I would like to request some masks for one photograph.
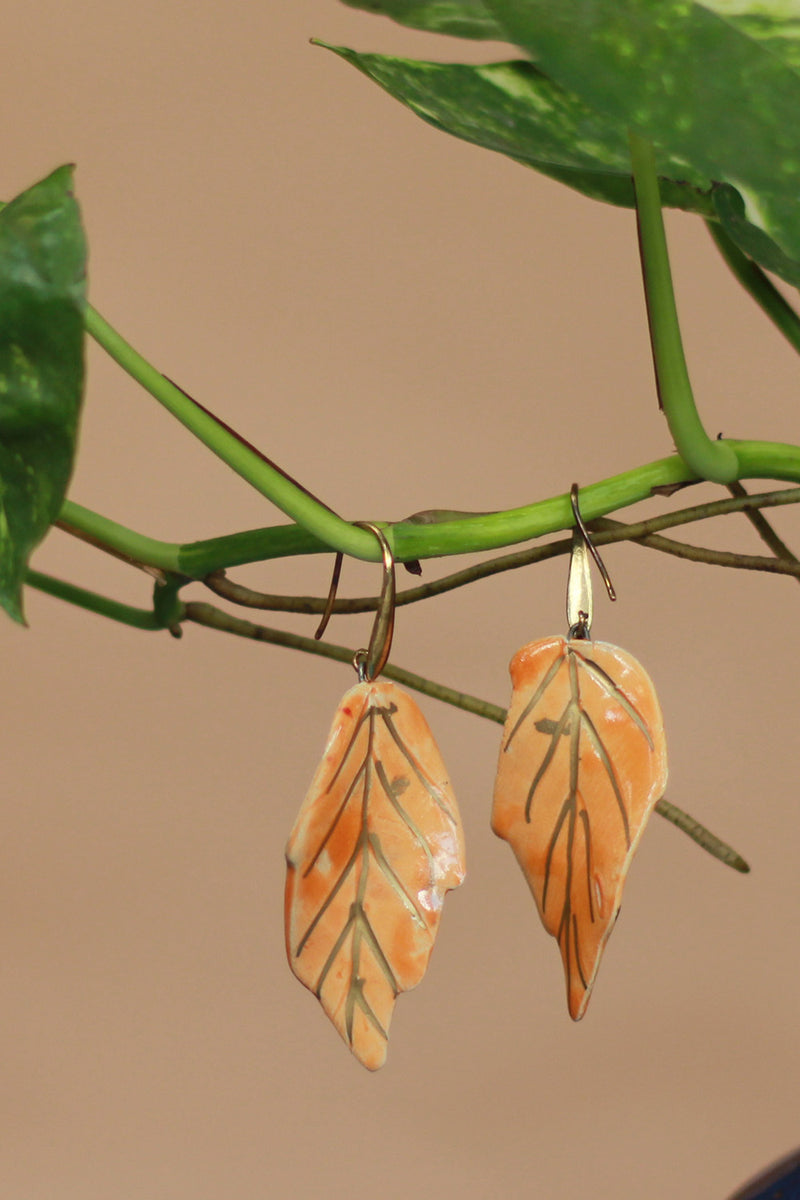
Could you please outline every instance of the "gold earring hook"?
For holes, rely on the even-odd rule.
[[[569,491],[575,521],[570,558],[567,592],[567,618],[570,638],[589,639],[593,613],[592,589],[588,555],[593,558],[600,572],[610,600],[615,602],[616,594],[611,579],[580,513],[578,484],[574,483]]]
[[[354,522],[356,526],[369,530],[377,537],[381,547],[383,566],[383,580],[375,619],[368,647],[357,650],[353,661],[361,682],[371,682],[380,675],[388,660],[393,635],[396,588],[394,557],[386,537],[378,527],[368,522]],[[331,583],[324,613],[315,634],[316,639],[321,638],[329,621],[333,609],[341,573],[343,555],[337,552]]]
[[[321,639],[331,618],[336,597],[342,568],[343,558],[342,552],[336,552],[330,586],[324,610],[319,624],[314,634],[315,641]]]
[[[365,522],[355,522],[361,527],[369,530],[375,534],[381,546],[383,566],[383,577],[378,607],[367,650],[358,650],[353,661],[361,681],[371,682],[380,675],[388,660],[393,636],[395,611],[396,582],[394,558],[391,548],[383,532],[375,525]]]

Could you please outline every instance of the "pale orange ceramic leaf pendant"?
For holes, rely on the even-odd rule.
[[[439,751],[423,715],[412,699],[389,681],[361,682],[345,695],[336,714],[323,758],[288,840],[285,920],[287,952],[293,973],[320,999],[322,1006],[358,1059],[372,1071],[385,1062],[390,1020],[397,995],[415,986],[424,975],[438,928],[445,893],[460,884],[464,876],[463,834],[458,810]]]
[[[626,874],[646,821],[666,787],[667,767],[662,715],[652,682],[640,664],[628,653],[608,643],[556,636],[525,646],[510,663],[513,693],[504,733],[495,788],[492,827],[499,836],[510,843],[531,888],[545,928],[558,940],[565,969],[570,1016],[577,1021],[585,1012],[602,953],[618,913]]]

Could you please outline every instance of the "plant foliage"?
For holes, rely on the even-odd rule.
[[[800,284],[800,135],[795,115],[800,109],[800,23],[795,6],[772,0],[732,3],[728,0],[558,0],[496,0],[438,3],[371,0],[357,5],[426,31],[498,38],[522,48],[531,63],[496,63],[486,67],[432,64],[336,49],[340,54],[423,118],[450,133],[505,154],[598,199],[633,205],[633,194],[624,146],[630,128],[653,142],[657,149],[664,203],[696,211],[714,216],[746,254],[794,285]]]
[[[65,165],[17,197],[0,211],[0,603],[15,620],[23,621],[22,584],[30,555],[59,513],[72,471],[84,377],[85,244],[76,201],[72,194],[72,168]]]

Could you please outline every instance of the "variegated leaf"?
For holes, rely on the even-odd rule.
[[[797,199],[800,182],[800,135],[796,114],[800,108],[800,11],[792,0],[561,0],[486,0],[486,6],[511,40],[527,51],[543,72],[623,129],[633,127],[672,157],[685,161],[692,171],[736,188],[742,197],[748,221],[762,230],[795,264],[800,260],[800,220]]]
[[[414,701],[389,681],[359,683],[343,697],[334,719],[324,756],[299,813],[287,845],[286,920],[287,955],[293,972],[316,996],[353,1053],[372,1071],[385,1062],[389,1026],[397,994],[414,987],[424,975],[438,928],[445,893],[460,884],[464,876],[463,834],[457,806],[440,754],[425,719]]]
[[[608,643],[554,637],[525,646],[511,662],[513,693],[504,732],[495,787],[492,826],[497,835],[510,842],[533,893],[545,928],[558,939],[565,971],[570,1015],[577,1021],[584,1015],[604,947],[618,914],[625,877],[647,819],[666,787],[667,765],[662,716],[653,685],[643,668],[630,654]]]
[[[83,318],[86,300],[86,243],[73,190],[73,167],[63,165],[0,209],[0,467],[0,604],[13,619],[24,624],[22,590],[30,556],[59,514],[73,468],[83,394],[85,339]]]
[[[626,127],[590,109],[576,96],[543,75],[533,64],[522,61],[478,65],[428,62],[353,51],[343,47],[327,46],[430,124],[457,137],[505,155],[593,198],[628,207],[635,205]],[[660,153],[657,162],[663,204],[711,217],[716,215],[711,197],[711,180],[691,170],[685,162]]]
[[[629,205],[633,199],[625,141],[630,127],[654,142],[664,204],[715,216],[743,251],[793,285],[800,286],[800,140],[796,116],[800,103],[800,8],[795,0],[523,0],[349,0],[357,5],[422,29],[499,38],[523,48],[536,66],[527,73],[519,64],[493,64],[482,69],[457,66],[436,75],[428,65],[338,51],[421,116],[443,130],[505,154],[598,199]],[[725,189],[712,212],[708,194],[712,181]],[[562,146],[571,144],[583,162],[565,161]]]
[[[389,17],[399,23],[414,28],[454,36],[483,39],[503,39],[503,33],[490,14],[482,0],[342,0],[346,5]]]
[[[738,30],[741,35],[761,45],[773,55],[800,71],[800,6],[796,0],[697,0],[701,7],[707,9]]]

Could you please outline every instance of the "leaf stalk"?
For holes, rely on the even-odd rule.
[[[629,139],[637,208],[637,223],[649,328],[660,405],[664,412],[678,453],[691,471],[701,478],[721,483],[728,483],[740,477],[740,467],[733,443],[711,439],[705,431],[696,407],[684,354],[675,300],[663,219],[654,151],[650,142],[631,131]]]

